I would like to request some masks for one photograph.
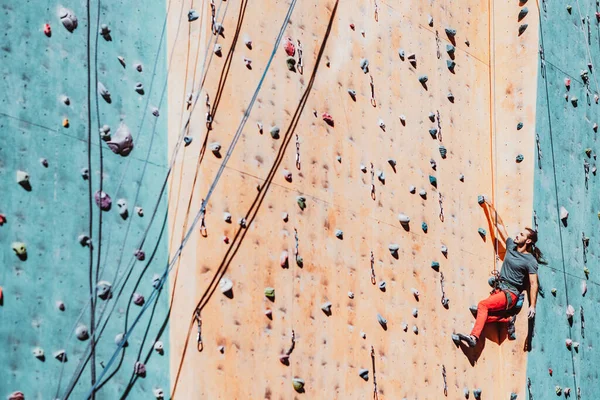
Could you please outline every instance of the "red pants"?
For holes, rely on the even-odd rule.
[[[510,317],[505,317],[503,314],[507,307],[507,298],[503,290],[497,289],[495,293],[491,294],[488,298],[483,300],[478,303],[477,315],[475,324],[470,334],[478,338],[479,339],[481,333],[486,323],[497,322],[509,322]],[[511,305],[513,306],[516,304],[517,296],[509,291],[512,300]],[[491,315],[488,313],[494,313]]]

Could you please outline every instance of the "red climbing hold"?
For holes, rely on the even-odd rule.
[[[2,226],[5,222],[6,224],[6,216],[4,214],[0,214],[0,226]]]
[[[596,12],[595,14],[598,21],[600,22],[600,12]]]
[[[564,81],[565,85],[567,89],[570,88],[571,84],[571,79],[569,78],[565,78]]]
[[[292,41],[292,39],[288,37],[287,39],[286,37],[286,41],[284,44],[284,49],[287,55],[291,57],[294,56],[295,52],[295,46]]]
[[[44,34],[48,37],[50,37],[52,32],[51,29],[51,27],[47,22],[44,26],[43,30]]]
[[[224,243],[227,244],[229,243],[229,238],[226,236],[224,236],[223,239]]]
[[[553,372],[553,371],[550,367],[548,370],[550,376],[552,376]]]
[[[350,28],[354,31],[355,30],[355,26],[352,22],[350,25]]]
[[[323,121],[325,121],[328,125],[332,126],[334,125],[334,121],[331,115],[327,113],[323,113],[322,116]]]

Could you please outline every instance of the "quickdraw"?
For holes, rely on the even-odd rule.
[[[442,296],[441,300],[441,304],[445,307],[447,307],[449,303],[449,299],[445,297],[444,283],[445,279],[443,274],[444,273],[440,272],[440,281]]]
[[[442,142],[442,131],[441,122],[441,118],[439,110],[436,110],[437,125],[438,129],[438,133],[437,133],[439,141]]]
[[[208,130],[211,130],[212,128],[213,117],[212,116],[212,111],[211,107],[210,100],[208,93],[206,95],[206,101],[205,103],[207,108],[206,119],[206,126]]]
[[[538,133],[536,133],[537,155],[538,153],[538,166],[541,170],[542,168],[541,160],[542,158],[542,152],[541,148],[540,137]]]
[[[370,101],[372,106],[375,107],[376,107],[375,92],[374,82],[373,77],[374,76],[370,75],[370,81],[371,97]]]
[[[436,29],[435,35],[436,33],[436,39],[435,37],[436,42],[437,52],[436,50],[437,59],[440,59],[441,58],[440,45],[440,40],[439,33]]]
[[[443,387],[444,395],[447,397],[448,390],[447,385],[447,377],[445,365],[442,365],[442,374],[443,382],[444,386]]]
[[[371,272],[371,282],[374,286],[376,283],[376,278],[374,268],[374,263],[375,263],[374,259],[374,255],[372,251],[371,252],[370,258]]]
[[[197,349],[200,353],[203,350],[203,346],[202,335],[201,336],[202,330],[202,321],[199,310],[196,310],[194,319],[197,324]]]
[[[373,379],[374,389],[373,396],[374,400],[378,400],[378,393],[376,377],[375,357],[375,354],[373,346],[371,346],[371,354],[373,373]]]
[[[439,197],[439,201],[440,211],[439,217],[442,222],[444,222],[444,218],[443,203],[443,197],[441,193],[438,193]]]
[[[299,171],[301,168],[300,151],[300,147],[299,136],[300,135],[296,134],[296,167]]]
[[[375,191],[374,176],[375,175],[373,163],[370,163],[371,171],[371,197],[374,201],[376,197]]]
[[[297,67],[298,71],[302,76],[303,72],[303,57],[302,59],[303,51],[302,46],[300,40],[297,40],[297,48],[298,58]]]
[[[582,306],[580,306],[580,311],[581,329],[581,334],[582,338],[585,338],[585,324],[584,311]]]

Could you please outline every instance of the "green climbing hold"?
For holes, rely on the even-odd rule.
[[[423,222],[421,226],[424,233],[425,231],[425,234],[428,230],[428,226],[426,222]]]
[[[264,291],[265,296],[270,299],[274,299],[275,297],[275,289],[271,287],[266,287]]]
[[[567,5],[566,8],[567,12],[570,14],[572,11],[572,7],[571,5]]]
[[[431,268],[437,271],[438,271],[440,266],[439,262],[435,261],[432,261],[431,266]]]
[[[483,238],[485,238],[486,234],[486,230],[484,228],[480,228],[479,227],[478,232],[482,237]]]
[[[432,186],[437,187],[437,178],[435,176],[429,175],[429,179],[430,183]]]
[[[302,211],[303,210],[306,208],[306,198],[303,196],[299,196],[298,195],[297,200],[298,205]]]
[[[556,288],[552,288],[551,291],[552,295],[556,296],[557,292],[557,289]]]
[[[516,162],[519,163],[523,161],[524,160],[524,156],[521,154],[520,154],[516,156]]]
[[[294,378],[292,381],[293,387],[297,392],[301,392],[304,390],[305,382],[303,379],[298,378]]]
[[[555,388],[555,392],[557,396],[560,396],[562,393],[562,389],[561,387],[557,385]]]

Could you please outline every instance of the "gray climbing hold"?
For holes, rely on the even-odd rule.
[[[292,381],[293,388],[298,392],[302,392],[304,390],[305,382],[303,379],[297,378],[293,378]]]
[[[361,338],[366,339],[366,333],[362,331],[360,333]]]
[[[115,345],[125,347],[127,347],[128,343],[125,339],[125,334],[123,333],[119,333],[115,336],[114,341]]]
[[[160,354],[163,354],[164,352],[164,345],[162,341],[156,341],[153,347],[156,352]]]
[[[524,125],[523,126],[523,122],[518,122],[517,126],[517,130],[521,130],[522,129]]]
[[[524,160],[524,156],[522,154],[518,154],[516,157],[516,162],[519,163],[523,161]]]
[[[111,101],[111,95],[107,88],[106,87],[102,82],[98,81],[97,87],[98,89],[98,93],[106,102],[110,103]]]
[[[447,246],[443,245],[441,245],[441,250],[442,254],[447,255],[448,251],[448,250]]]
[[[445,31],[448,36],[448,37],[452,38],[457,35],[455,34],[457,33],[456,29],[449,28],[445,28]]]
[[[436,115],[434,114],[436,113],[430,112],[428,116],[428,117],[431,122],[435,122]]]
[[[385,183],[385,175],[383,171],[379,170],[378,169],[377,174],[378,180],[382,182],[383,183]]]
[[[106,124],[99,128],[99,132],[101,139],[105,141],[109,141],[111,138],[110,132],[111,130],[110,126]]]
[[[144,87],[142,83],[141,82],[137,82],[135,86],[135,91],[139,93],[140,94],[144,94]]]
[[[301,210],[304,210],[306,207],[306,198],[303,196],[299,196],[296,198],[297,202],[297,203]]]
[[[455,98],[453,94],[451,92],[447,94],[447,97],[450,102],[454,102]]]
[[[112,201],[109,195],[102,191],[96,191],[94,195],[95,202],[98,207],[103,211],[107,211],[111,209]]]
[[[442,158],[445,159],[447,155],[447,148],[446,150],[445,146],[441,145],[440,147],[439,145],[439,151]]]
[[[273,139],[279,139],[280,135],[280,128],[276,126],[273,126],[270,130],[270,134]]]
[[[48,168],[49,164],[48,160],[45,158],[40,158],[40,163],[43,167]]]
[[[121,198],[117,200],[117,208],[120,215],[123,219],[126,219],[128,215],[128,204],[126,200]]]
[[[133,303],[136,305],[141,306],[145,303],[145,299],[144,296],[138,293],[133,293],[132,298]]]
[[[123,123],[121,123],[115,134],[111,138],[107,143],[108,147],[110,148],[113,153],[125,156],[129,155],[134,147],[133,140],[131,133],[128,127]]]
[[[159,400],[164,400],[164,390],[161,388],[154,388],[153,391],[153,393],[156,399]]]
[[[378,125],[381,129],[385,131],[386,126],[384,120],[380,118],[378,121]]]
[[[112,286],[110,282],[106,281],[99,281],[96,286],[97,296],[104,300],[108,299],[110,297],[111,293]]]
[[[398,216],[398,219],[401,224],[405,225],[409,223],[410,221],[410,217],[402,213],[401,212]]]
[[[464,388],[463,390],[463,394],[466,399],[468,399],[470,394],[470,390],[468,388]],[[460,340],[457,335],[457,341],[461,341]]]
[[[238,224],[239,224],[241,228],[245,228],[247,227],[247,223],[246,218],[242,217],[238,220]]]
[[[339,154],[336,158],[336,162],[337,160],[340,164],[342,162],[342,158]]]
[[[160,113],[158,108],[154,106],[152,107],[151,108],[151,112],[153,116],[158,117],[159,117]]]
[[[430,162],[431,168],[435,170],[437,168],[437,164],[435,160],[434,159],[430,159]]]
[[[419,331],[417,326],[415,324],[412,329],[414,334],[418,334]]]
[[[67,355],[65,350],[63,349],[62,349],[54,352],[53,355],[54,358],[61,362],[66,362],[67,360]]]
[[[383,291],[385,291],[386,287],[386,282],[384,281],[380,281],[378,285],[379,289]]]
[[[292,56],[288,56],[286,59],[286,65],[289,71],[295,71],[296,63],[296,59]]]
[[[191,9],[191,10],[188,11],[188,21],[191,22],[197,20],[200,16],[196,10]]]
[[[78,20],[76,16],[74,14],[72,10],[65,8],[61,8],[59,11],[59,16],[64,27],[70,32],[72,32],[77,28],[78,24]]]
[[[368,381],[369,370],[364,368],[361,368],[358,373],[360,377],[366,381]]]
[[[233,282],[228,278],[224,277],[220,280],[219,284],[219,288],[223,294],[225,294],[232,291],[233,287]]]
[[[224,27],[221,23],[217,22],[214,25],[214,33],[217,35],[222,35],[224,32]]]
[[[122,56],[117,56],[118,60],[122,66],[123,67],[125,68],[126,67],[126,63],[124,57]]]
[[[64,95],[62,95],[61,98],[61,102],[66,105],[69,106],[70,104],[70,98],[68,96]]]
[[[404,115],[400,115],[399,117],[400,121],[402,124],[403,125],[407,124],[406,123],[406,116]]]
[[[523,33],[524,33],[528,26],[528,24],[523,24],[519,26],[518,33],[520,37]]]
[[[321,310],[327,315],[331,315],[331,311],[332,303],[328,301],[328,302],[322,304],[321,306]]]
[[[110,33],[111,31],[107,24],[101,24],[99,31],[99,33],[105,40],[110,41],[111,39]]]
[[[343,239],[343,231],[339,229],[338,228],[335,232],[335,236],[339,239]]]
[[[387,320],[380,314],[378,312],[377,317],[377,319],[380,325],[385,328],[387,324]]]
[[[369,63],[368,59],[364,58],[363,57],[360,61],[360,67],[363,71],[365,74],[369,72]]]
[[[402,326],[402,330],[405,332],[409,331],[408,330],[408,325],[407,323],[403,323]]]
[[[560,218],[562,221],[566,221],[569,215],[569,213],[565,207],[563,206],[561,206],[560,209]]]
[[[418,77],[419,82],[423,84],[425,84],[428,80],[428,76],[426,75],[422,75]]]
[[[134,365],[133,371],[134,369],[134,374],[138,376],[143,377],[146,375],[146,369],[145,364],[139,361],[137,361]]]
[[[76,327],[75,333],[76,337],[81,341],[84,341],[88,339],[89,337],[88,327],[82,324]]]
[[[465,177],[464,174],[459,174],[459,180],[462,182],[464,182]]]

